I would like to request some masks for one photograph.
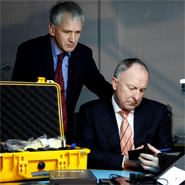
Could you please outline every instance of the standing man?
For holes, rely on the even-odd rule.
[[[37,77],[44,77],[48,80],[53,80],[61,85],[61,95],[63,111],[63,115],[65,134],[69,145],[73,140],[73,115],[76,104],[83,86],[84,85],[99,97],[111,96],[113,92],[111,85],[109,84],[99,72],[92,57],[92,50],[86,46],[78,43],[81,33],[85,18],[82,10],[77,4],[71,1],[60,2],[53,6],[50,13],[49,34],[28,41],[20,45],[18,49],[15,65],[13,70],[12,79],[14,81],[28,81],[33,82],[37,81]]]
[[[115,71],[114,76],[112,79],[112,85],[115,92],[112,97],[105,100],[95,100],[87,103],[81,106],[80,111],[78,146],[85,147],[91,149],[91,152],[88,156],[88,168],[97,169],[99,168],[104,169],[121,169],[129,167],[138,167],[141,165],[144,169],[156,172],[159,168],[158,158],[148,154],[140,154],[139,160],[134,161],[128,160],[128,151],[145,147],[147,146],[154,154],[161,152],[155,148],[167,147],[165,146],[172,147],[171,127],[167,112],[167,107],[164,105],[155,101],[143,98],[144,93],[147,88],[149,80],[149,72],[145,64],[138,59],[134,58],[130,58],[120,62]]]

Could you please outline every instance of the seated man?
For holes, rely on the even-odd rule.
[[[128,157],[128,151],[131,150],[146,147],[146,146],[155,154],[161,152],[155,148],[167,146],[172,148],[171,128],[166,106],[155,101],[143,98],[144,93],[147,88],[149,80],[149,72],[145,64],[138,59],[134,58],[130,58],[120,62],[115,71],[114,76],[112,79],[112,84],[114,91],[112,98],[105,100],[95,100],[82,105],[80,109],[80,117],[77,142],[78,146],[88,148],[92,151],[88,156],[88,168],[95,169],[121,169],[129,167],[138,167],[142,166],[145,170],[149,170],[154,172],[159,170],[158,158],[150,154],[140,154],[138,160],[131,161]]]

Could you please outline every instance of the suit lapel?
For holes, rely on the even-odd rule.
[[[101,112],[102,114],[102,116],[100,120],[101,124],[103,128],[103,130],[107,138],[109,145],[112,152],[120,154],[121,153],[120,142],[119,134],[118,132],[118,128],[114,112],[111,101],[105,103]]]
[[[42,55],[43,57],[44,71],[47,79],[53,79],[54,81],[54,74],[53,59],[51,47],[50,40],[50,36],[49,34],[45,36],[43,44],[41,49],[43,53]]]
[[[68,89],[73,89],[75,85],[74,83],[79,81],[76,80],[77,76],[78,78],[78,73],[80,73],[80,68],[81,66],[79,58],[80,60],[81,56],[77,56],[80,54],[77,52],[76,51],[76,47],[75,50],[71,53],[71,57],[69,59],[69,68],[68,83]],[[78,60],[76,60],[77,58]]]
[[[148,143],[144,143],[146,142],[146,136],[148,128],[149,125],[151,120],[151,116],[147,114],[147,109],[145,105],[144,107],[143,100],[140,105],[135,109],[134,116],[134,142],[136,147],[141,146],[142,144],[146,145]]]

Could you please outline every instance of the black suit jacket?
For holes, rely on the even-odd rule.
[[[121,169],[123,158],[121,154],[120,142],[117,123],[111,100],[98,100],[90,102],[81,106],[80,111],[80,120],[78,132],[78,146],[85,147],[91,149],[91,152],[88,156],[88,168],[99,169],[97,168],[106,169]],[[172,148],[171,127],[167,112],[167,107],[161,103],[143,98],[141,104],[135,109],[134,114],[134,138],[135,148],[144,144],[145,146],[149,143],[157,148],[166,145]]]
[[[67,85],[68,93],[67,91],[66,105],[68,118],[67,129],[67,133],[65,133],[67,139],[67,143],[70,144],[73,140],[73,115],[76,104],[83,86],[84,85],[99,97],[111,96],[113,92],[112,86],[109,84],[99,72],[94,61],[92,57],[92,50],[86,46],[82,45],[83,44],[78,43],[71,55],[69,62],[68,87]],[[54,74],[53,59],[50,41],[50,37],[49,33],[48,35],[39,37],[31,40],[27,41],[19,46],[18,50],[15,64],[12,76],[12,81],[28,81],[33,82],[37,81],[37,77],[44,77],[48,80],[54,80]]]

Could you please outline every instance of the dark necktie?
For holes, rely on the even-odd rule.
[[[65,94],[64,83],[62,71],[62,61],[64,57],[64,55],[62,52],[59,56],[58,54],[58,62],[56,71],[54,81],[60,85],[61,91],[61,97],[62,107],[63,123],[63,129],[64,133],[66,132],[67,128],[67,114],[66,107]]]
[[[123,119],[122,122],[120,130],[120,139],[121,151],[122,155],[124,155],[128,154],[128,151],[132,149],[132,150],[135,149],[134,144],[134,142],[132,130],[129,123],[127,119],[127,115],[129,114],[129,111],[125,111],[123,110],[119,112]]]

